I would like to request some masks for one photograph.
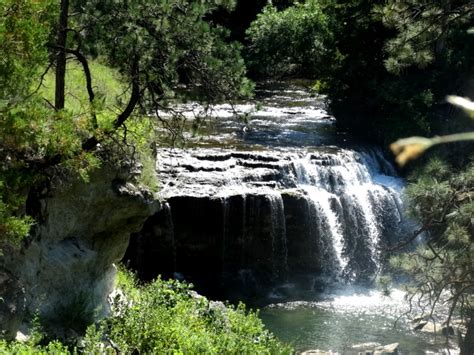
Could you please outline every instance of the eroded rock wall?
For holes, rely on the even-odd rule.
[[[73,325],[71,319],[75,317],[76,323],[87,322],[108,312],[107,296],[113,289],[116,270],[114,263],[120,261],[128,246],[130,234],[139,230],[147,218],[158,211],[160,205],[151,194],[126,181],[130,179],[128,173],[109,166],[93,172],[89,184],[79,180],[66,181],[36,198],[35,205],[37,216],[40,222],[35,228],[34,235],[26,243],[20,252],[5,257],[4,266],[23,293],[26,316],[38,313],[43,320],[49,320],[52,325],[59,327]],[[8,328],[6,324],[2,324],[2,328]]]

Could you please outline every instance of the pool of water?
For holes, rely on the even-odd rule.
[[[384,296],[380,291],[349,288],[329,294],[322,294],[309,301],[292,301],[271,303],[261,310],[260,315],[267,328],[273,332],[279,339],[292,344],[297,351],[305,351],[313,349],[336,352],[342,354],[356,354],[364,349],[357,348],[357,344],[368,343],[377,343],[384,345],[395,343],[399,343],[399,354],[457,354],[456,349],[447,350],[445,337],[412,331],[410,321],[402,315],[408,310],[403,291],[393,290],[390,296]]]

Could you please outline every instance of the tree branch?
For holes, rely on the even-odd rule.
[[[92,78],[90,68],[86,57],[78,50],[76,50],[57,45],[51,45],[51,47],[58,49],[61,51],[74,55],[78,61],[82,64],[83,69],[86,80],[86,86],[92,111],[92,123],[94,129],[98,128],[97,119],[94,107],[93,107],[95,96],[92,85]]]
[[[132,77],[131,76],[132,82],[132,91],[130,99],[125,109],[116,119],[113,125],[115,129],[119,128],[130,116],[139,101],[140,97],[140,92],[139,69],[138,60],[139,59],[135,58],[132,63],[131,71]]]

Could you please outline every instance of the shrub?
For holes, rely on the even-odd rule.
[[[236,306],[225,305],[219,302],[212,302],[192,291],[189,285],[176,281],[164,281],[159,279],[147,285],[135,287],[136,283],[132,276],[121,273],[118,286],[124,293],[116,297],[113,303],[113,311],[115,315],[90,328],[85,339],[87,352],[97,352],[101,346],[97,338],[107,339],[124,353],[130,353],[136,351],[140,353],[166,353],[171,352],[188,353],[290,353],[291,349],[281,343],[265,328],[257,313],[252,311],[247,311],[243,304]]]

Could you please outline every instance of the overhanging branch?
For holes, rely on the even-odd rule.
[[[52,45],[51,47],[70,54],[74,55],[79,62],[81,63],[86,80],[86,86],[92,111],[92,124],[94,129],[98,128],[97,119],[94,107],[93,108],[94,103],[95,95],[92,85],[92,78],[90,68],[87,59],[79,50],[75,49],[66,48],[62,46],[56,45]]]

